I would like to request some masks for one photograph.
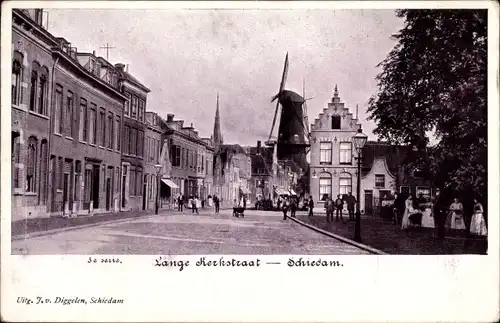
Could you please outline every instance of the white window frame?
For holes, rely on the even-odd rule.
[[[320,164],[327,164],[331,165],[332,163],[332,156],[333,146],[332,142],[328,142],[324,141],[325,142],[320,142]],[[329,148],[324,148],[321,146],[327,146],[325,145],[329,145]]]

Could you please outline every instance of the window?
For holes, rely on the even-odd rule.
[[[352,192],[352,181],[351,177],[348,177],[344,176],[346,177],[341,177],[339,180],[339,193],[342,195],[346,195]]]
[[[21,102],[21,88],[22,72],[23,70],[22,65],[23,57],[21,53],[15,51],[13,56],[14,58],[12,66],[12,77],[11,100],[12,104],[17,105]]]
[[[123,145],[123,153],[128,155],[129,153],[130,155],[129,146],[130,141],[129,138],[130,134],[130,130],[129,126],[126,126],[125,124],[124,129],[124,133],[123,131],[124,136]]]
[[[100,146],[105,147],[106,143],[106,126],[105,111],[102,107],[100,110],[99,124],[100,124],[99,138]]]
[[[39,185],[38,184],[39,192],[39,197],[40,197],[39,201],[43,204],[45,204],[46,196],[46,178],[43,174],[47,174],[48,170],[47,160],[48,154],[48,144],[47,140],[43,139],[41,143],[40,161],[39,166],[40,164],[40,168]]]
[[[156,153],[156,163],[159,163],[161,148],[163,147],[160,147],[160,140],[156,140],[156,145],[157,145],[155,153]]]
[[[27,152],[27,158],[26,181],[26,192],[36,192],[35,182],[36,172],[36,167],[37,145],[37,139],[31,136],[28,141]]]
[[[141,99],[140,101],[139,99],[139,106],[138,117],[139,121],[143,121],[144,119],[144,115],[145,101]]]
[[[400,191],[402,194],[409,195],[411,191],[409,186],[401,186],[400,189]]]
[[[340,143],[340,164],[352,164],[352,143],[348,142],[344,142]]]
[[[204,161],[204,157],[202,154],[201,159],[201,172],[204,172],[204,168],[205,170],[204,165],[205,165]]]
[[[125,102],[124,110],[124,114],[127,116],[129,116],[129,111],[130,107],[131,97],[130,93],[125,93],[125,94],[127,98],[127,100]]]
[[[175,146],[175,153],[174,164],[177,168],[178,167],[181,165],[181,147],[179,146]]]
[[[13,173],[12,177],[13,185],[14,188],[20,188],[20,178],[19,180],[20,173],[19,167],[20,159],[20,148],[21,150],[20,141],[20,137],[19,133],[15,132],[12,132],[12,146],[13,160],[12,169]]]
[[[337,115],[333,115],[335,116],[332,116],[332,129],[341,129],[341,117]]]
[[[381,174],[376,174],[375,177],[375,187],[385,187],[385,175]]]
[[[320,145],[320,163],[323,164],[331,164],[332,162],[332,143],[330,142],[321,142]]]
[[[38,83],[38,89],[37,93],[38,103],[38,113],[41,114],[46,115],[47,113],[46,109],[47,93],[47,88],[48,71],[46,67],[41,68],[41,74]]]
[[[118,116],[116,117],[115,132],[115,149],[119,151],[120,149],[120,136],[121,130],[120,123],[121,125],[120,117]]]
[[[143,180],[142,170],[138,170],[136,174],[136,196],[142,196],[142,178]]]
[[[108,129],[107,144],[107,148],[113,149],[111,148],[115,147],[113,146],[114,142],[114,128],[113,115],[110,111],[108,114]]]
[[[131,131],[130,136],[130,155],[136,155],[137,153],[137,131],[135,128],[131,128],[130,131]]]
[[[80,132],[79,138],[80,140],[85,142],[87,139],[87,102],[85,99],[81,98],[80,103],[80,125],[79,134]]]
[[[65,134],[68,136],[73,137],[73,93],[69,91],[67,93],[66,115],[66,119],[65,124],[66,122],[66,127]]]
[[[137,142],[137,156],[143,157],[144,149],[144,132],[142,131],[138,131]]]
[[[32,62],[32,69],[30,87],[30,99],[29,110],[32,111],[37,111],[36,106],[37,101],[37,97],[36,93],[38,88],[38,82],[40,65],[36,62]]]
[[[137,112],[138,98],[135,96],[132,97],[131,113],[131,117],[133,118],[137,118]]]
[[[332,188],[332,179],[330,174],[324,173],[320,175],[319,183],[320,187],[320,197],[322,201],[326,200],[327,197],[331,196]]]
[[[63,132],[63,90],[61,86],[57,84],[56,88],[55,103],[55,107],[54,132],[58,134],[62,134]]]
[[[63,180],[64,176],[63,173],[64,167],[64,162],[62,157],[59,157],[58,162],[58,173],[57,188],[62,190],[63,186]]]
[[[421,179],[424,178],[424,174],[423,170],[419,168],[415,168],[413,172],[413,177],[417,179]]]
[[[90,116],[89,129],[90,127],[89,136],[89,143],[92,144],[96,144],[97,130],[97,110],[96,112],[97,107],[96,105],[92,103],[91,105],[90,112]]]
[[[416,190],[416,197],[419,198],[421,194],[424,198],[428,198],[427,199],[431,197],[431,189],[428,187],[417,187]]]

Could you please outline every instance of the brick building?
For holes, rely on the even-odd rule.
[[[58,47],[53,47],[52,52],[57,62],[55,66],[52,110],[50,146],[49,179],[50,186],[49,195],[50,203],[49,214],[54,215],[71,215],[114,212],[119,212],[120,190],[120,168],[121,164],[120,137],[123,108],[125,96],[120,93],[116,78],[105,79],[101,78],[101,60],[92,53],[80,53],[69,42],[62,38],[58,38]],[[117,72],[111,71],[104,66],[103,69],[109,74]]]
[[[226,202],[226,206],[232,204],[234,200],[239,201],[245,196],[247,197],[247,201],[250,202],[251,194],[250,188],[251,178],[251,158],[248,150],[237,144],[233,144],[231,145],[222,145],[220,154],[222,170],[221,183],[221,201]]]
[[[122,183],[121,210],[134,210],[143,209],[147,203],[147,196],[144,196],[145,188],[144,181],[148,181],[144,171],[144,142],[146,127],[147,127],[145,115],[146,111],[147,94],[151,91],[146,87],[126,70],[124,64],[114,64],[119,74],[120,89],[122,93],[126,98],[123,115],[122,148]]]
[[[50,111],[51,104],[50,89],[53,77],[54,60],[50,48],[57,45],[55,38],[42,27],[42,9],[12,9],[12,75],[11,98],[12,125],[11,134],[12,162],[12,219],[15,220],[45,215],[48,201],[48,171]]]
[[[174,120],[174,114],[168,114],[166,122],[168,128],[165,134],[168,141],[170,159],[172,167],[171,172],[171,180],[178,188],[171,190],[166,189],[165,193],[161,195],[170,194],[169,199],[178,194],[183,194],[186,199],[190,196],[196,195],[202,200],[213,194],[213,181],[212,177],[213,157],[213,148],[211,140],[206,138],[201,138],[198,133],[194,128],[192,124],[188,127],[184,127],[184,120]]]

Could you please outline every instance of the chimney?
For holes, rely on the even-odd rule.
[[[261,140],[257,141],[257,154],[260,154],[261,150],[261,141],[259,141]]]
[[[115,63],[115,69],[116,67],[119,71],[123,71],[125,66],[125,65],[121,63],[117,63],[116,65]]]
[[[95,50],[93,50],[92,55],[95,56],[95,52],[96,54]]]
[[[129,70],[129,64],[127,64],[126,67],[126,71],[128,74]]]
[[[174,114],[167,114],[167,122],[172,122],[174,118]]]

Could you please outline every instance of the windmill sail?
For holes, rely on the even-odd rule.
[[[286,82],[288,71],[289,63],[288,58],[288,54],[287,52],[285,59],[284,68],[278,94],[274,97],[272,101],[277,100],[276,104],[275,113],[273,119],[271,130],[269,137],[269,141],[271,138],[274,128],[276,122],[276,118],[278,114],[278,111],[280,102],[279,98],[280,94],[283,90]]]

